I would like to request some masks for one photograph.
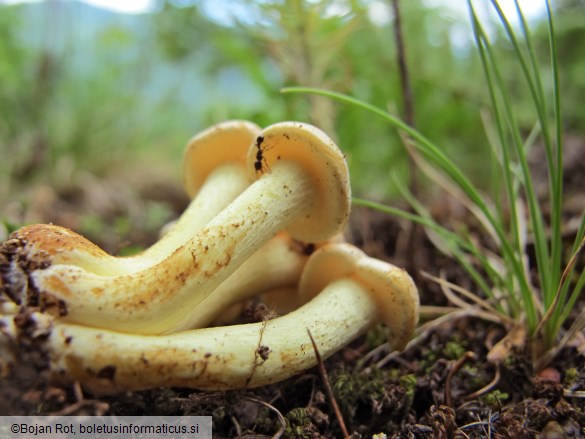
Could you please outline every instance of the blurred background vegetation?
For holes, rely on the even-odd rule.
[[[311,122],[331,135],[347,155],[355,195],[386,200],[395,194],[390,176],[395,171],[409,180],[406,153],[398,135],[386,124],[363,111],[315,96],[280,94],[280,87],[298,85],[320,87],[346,93],[400,115],[404,114],[390,0],[235,0],[218,2],[161,0],[152,12],[141,14],[119,14],[76,1],[52,0],[38,3],[0,4],[0,215],[7,224],[46,220],[40,208],[28,209],[40,199],[54,210],[58,198],[76,199],[76,191],[112,179],[133,185],[137,180],[164,181],[179,187],[182,150],[190,136],[212,124],[230,118],[250,119],[262,126],[289,119]],[[489,102],[477,54],[472,42],[466,10],[458,13],[427,0],[400,1],[404,38],[414,98],[414,124],[482,183],[489,178],[489,151],[481,116]],[[561,0],[554,2],[566,127],[578,137],[585,132],[585,43],[585,1]],[[171,215],[163,193],[150,204],[139,206],[154,227]],[[493,31],[506,78],[513,85],[516,72],[510,47]],[[72,221],[83,233],[102,232],[98,215],[90,209],[81,220]],[[135,226],[125,207],[109,224],[114,232],[121,235]],[[536,22],[533,29],[545,70],[548,45],[544,24]],[[519,100],[517,110],[527,132],[532,128],[534,111]],[[100,191],[92,191],[89,197],[98,204]],[[48,187],[61,191],[58,195],[46,192]]]

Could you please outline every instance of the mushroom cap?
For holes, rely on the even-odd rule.
[[[248,173],[252,180],[261,177],[280,161],[292,161],[297,163],[305,170],[312,181],[315,192],[314,198],[307,201],[310,205],[306,214],[299,217],[287,228],[294,238],[308,242],[323,241],[342,231],[349,217],[351,201],[351,192],[348,168],[343,154],[331,139],[319,129],[311,125],[297,122],[281,122],[265,128],[257,137],[248,151]]]
[[[337,243],[324,246],[311,255],[304,269],[299,286],[299,293],[303,302],[310,300],[326,287],[334,281],[341,278],[350,278],[362,284],[376,304],[379,311],[379,317],[389,329],[388,340],[392,348],[399,350],[403,349],[412,336],[418,321],[419,307],[419,296],[415,285],[412,279],[405,270],[383,261],[370,257],[352,245],[344,243]]]
[[[190,198],[194,197],[209,174],[220,165],[226,163],[237,163],[246,164],[246,157],[248,148],[255,140],[260,133],[260,127],[251,122],[240,120],[232,120],[219,123],[197,134],[190,139],[185,149],[183,161],[183,182],[185,190]]]
[[[35,270],[53,264],[72,264],[99,273],[107,274],[112,267],[106,252],[83,236],[67,228],[51,224],[32,224],[23,227],[12,233],[10,237],[13,241],[24,247],[19,258],[22,266],[25,260],[31,265],[26,269]],[[0,249],[0,253],[10,251],[9,248]],[[100,263],[96,264],[97,259]]]

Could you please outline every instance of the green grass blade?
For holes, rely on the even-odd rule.
[[[473,185],[452,160],[447,157],[441,150],[422,134],[399,119],[379,108],[349,96],[332,91],[309,87],[288,87],[280,90],[284,93],[309,93],[323,96],[367,110],[379,116],[395,127],[407,133],[417,142],[413,143],[417,148],[430,162],[434,164],[453,180],[472,202],[482,211],[488,221],[492,226],[498,237],[504,259],[508,261],[515,271],[523,271],[523,265],[515,256],[515,252],[508,240],[502,225],[493,214],[485,201]],[[526,279],[522,277],[519,281],[527,290]]]
[[[570,297],[566,300],[562,297],[560,301],[563,306],[558,308],[552,318],[554,327],[560,327],[569,316],[580,295],[585,282],[585,269],[579,276],[576,282]],[[572,249],[572,254],[577,254],[585,236],[585,212],[581,218],[581,222],[577,233],[575,242]]]
[[[536,248],[537,264],[539,268],[545,267],[548,260],[548,254],[542,221],[542,215],[533,188],[530,172],[524,150],[524,146],[513,114],[511,102],[489,42],[470,0],[468,0],[474,34],[482,61],[494,112],[497,116],[496,121],[505,126],[500,126],[499,131],[503,152],[506,152],[508,139],[513,147],[522,172],[522,183],[525,190],[530,213],[530,219],[537,244]],[[536,306],[537,299],[528,279],[528,274],[522,262],[524,251],[520,246],[520,241],[517,225],[512,228],[516,233],[512,240],[515,247],[515,254],[504,254],[507,262],[511,264],[511,268],[519,285],[519,290],[525,307],[527,324],[530,332],[536,329],[538,321]],[[515,191],[510,180],[512,176],[506,168],[504,163],[504,175],[508,180],[505,187],[510,201],[510,207],[516,214],[512,216],[512,222],[516,222],[517,214],[514,206],[516,202]],[[539,271],[541,281],[548,285],[548,278],[546,274]],[[509,135],[509,139],[504,133],[504,128]]]
[[[562,124],[561,101],[559,86],[560,82],[559,75],[558,60],[553,18],[550,5],[548,0],[546,0],[548,32],[549,36],[550,52],[553,80],[552,82],[553,88],[554,113],[556,148],[556,168],[554,173],[549,178],[554,178],[551,197],[551,228],[552,232],[551,243],[551,253],[553,256],[553,262],[560,270],[562,255],[562,236],[561,232],[562,220],[563,184],[563,133]]]
[[[532,220],[537,248],[543,257],[545,250],[548,255],[538,269],[541,282],[541,287],[545,308],[551,305],[554,298],[556,289],[555,285],[560,277],[562,250],[562,245],[560,233],[562,204],[562,153],[561,142],[557,140],[556,154],[554,153],[547,114],[547,109],[540,72],[536,59],[527,24],[517,0],[515,0],[517,12],[521,22],[525,43],[528,48],[531,71],[512,27],[496,0],[491,0],[508,37],[512,43],[532,97],[537,115],[541,125],[549,175],[549,186],[551,213],[551,228],[552,232],[550,250],[548,246],[541,247],[542,242],[539,238],[537,229],[545,230],[537,217]],[[556,58],[556,48],[554,44],[554,29],[552,25],[552,15],[547,1],[549,32],[549,40],[551,45],[551,57],[553,57],[553,71],[555,70]],[[560,129],[558,115],[560,115],[560,104],[556,117],[557,137],[560,138]],[[558,73],[552,73],[557,76],[553,81],[553,86],[558,88]],[[555,101],[559,98],[557,91]]]
[[[585,271],[582,271],[580,275],[577,279],[571,295],[567,301],[562,312],[559,317],[552,319],[551,323],[555,334],[558,333],[558,328],[560,328],[569,317],[574,308],[577,301],[582,292],[585,285]]]
[[[284,93],[305,93],[314,94],[331,98],[366,110],[381,117],[395,127],[407,133],[416,141],[415,145],[418,149],[430,162],[434,164],[452,179],[478,208],[486,215],[486,217],[496,230],[500,239],[504,239],[505,235],[500,223],[495,219],[487,204],[474,186],[453,161],[448,158],[439,147],[434,144],[417,130],[411,127],[398,118],[377,107],[346,95],[332,91],[309,87],[288,87],[280,90]],[[508,247],[506,251],[512,251]]]
[[[487,298],[495,299],[492,288],[485,281],[483,277],[467,260],[463,252],[465,251],[477,258],[481,266],[489,269],[499,285],[503,285],[504,281],[499,273],[492,269],[490,263],[482,252],[470,242],[464,240],[458,235],[445,228],[437,223],[431,218],[418,214],[414,214],[406,211],[369,200],[354,197],[351,202],[355,205],[358,205],[369,208],[422,225],[422,226],[431,230],[453,244],[450,249],[453,253],[452,255],[456,260],[468,273]],[[501,305],[498,301],[494,301],[494,306],[504,315],[508,315]]]
[[[506,199],[511,218],[517,218],[515,198],[516,191],[513,182],[514,178],[511,166],[513,162],[510,156],[507,146],[507,137],[505,133],[505,118],[501,111],[494,78],[487,52],[487,45],[489,44],[470,0],[468,0],[471,15],[472,29],[482,64],[488,87],[489,96],[492,103],[492,110],[496,124],[501,156],[500,167],[501,174],[498,176],[503,177],[504,188],[507,195]],[[512,240],[512,245],[517,254],[521,254],[519,230],[516,221],[510,221]],[[500,215],[500,220],[502,220],[505,214],[503,211]]]
[[[496,0],[490,0],[498,15],[506,33],[515,50],[521,69],[525,78],[534,103],[537,114],[541,123],[547,154],[547,158],[552,164],[552,147],[550,141],[550,136],[546,113],[546,104],[544,101],[544,93],[542,89],[542,84],[540,80],[539,71],[538,67],[535,61],[532,65],[536,80],[532,75],[525,57],[512,26],[511,25],[500,6]],[[527,31],[527,28],[524,17],[517,3],[516,4],[524,30]]]
[[[447,233],[436,233],[445,239],[445,244],[456,254],[456,258],[466,269],[481,288],[486,296],[495,299],[492,290],[485,282],[465,256],[463,252],[468,252],[484,270],[496,288],[502,291],[508,291],[506,282],[500,270],[494,268],[492,264],[481,249],[470,239],[457,232],[451,232]],[[423,218],[432,223],[438,224],[427,209],[418,201],[414,195],[402,181],[396,178],[394,182],[399,192],[415,211],[419,217]],[[518,315],[520,309],[517,301],[510,298],[512,311],[514,315]],[[461,263],[461,260],[465,260],[465,264]],[[449,230],[447,229],[441,226],[442,229]]]
[[[536,89],[539,95],[539,108],[543,112],[545,130],[543,131],[549,180],[550,206],[551,214],[550,263],[551,295],[554,286],[561,275],[562,255],[562,239],[561,232],[562,220],[561,216],[562,210],[562,132],[560,118],[560,96],[558,92],[558,67],[552,15],[548,1],[546,2],[547,10],[547,21],[551,62],[553,74],[552,82],[553,88],[554,114],[555,140],[554,144],[550,133],[547,114],[548,105],[544,96],[544,88],[528,25],[517,0],[515,0],[517,12],[522,26],[522,30],[536,84]],[[546,295],[547,291],[543,291],[546,306]]]

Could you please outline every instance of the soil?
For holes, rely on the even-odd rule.
[[[568,344],[547,368],[536,374],[524,343],[514,347],[507,358],[498,365],[487,360],[487,353],[507,332],[503,325],[469,317],[451,319],[422,331],[404,352],[390,354],[384,344],[383,329],[377,328],[323,362],[343,419],[352,438],[390,437],[401,438],[585,438],[585,399],[581,392],[585,390],[584,358],[578,344]],[[204,392],[186,388],[157,389],[98,398],[72,385],[62,386],[45,380],[41,371],[35,369],[35,358],[4,376],[0,393],[0,415],[56,414],[159,415],[213,415],[214,438],[246,437],[329,438],[344,437],[318,367],[269,387],[229,392]],[[130,244],[145,247],[157,239],[156,228],[144,218],[145,205],[162,205],[159,224],[179,214],[188,203],[180,188],[156,178],[130,192],[124,178],[108,180],[93,179],[92,184],[57,190],[38,185],[27,196],[29,203],[8,204],[3,212],[24,221],[33,217],[40,222],[50,222],[83,231],[84,216],[89,212],[100,220],[101,226],[87,237],[113,254]],[[417,280],[422,304],[443,306],[449,304],[439,286],[419,273],[426,272],[436,275],[442,271],[450,281],[465,286],[473,286],[462,270],[436,250],[421,230],[415,230],[416,254],[409,253],[410,225],[385,215],[361,208],[354,208],[348,238],[371,255],[408,268]],[[582,171],[584,154],[580,154],[581,165],[572,167],[566,180],[572,208],[566,214],[568,242],[573,231],[569,225],[576,213],[583,212]],[[441,199],[433,209],[445,221],[461,220],[458,206]],[[131,218],[134,226],[121,231],[117,225],[120,218]]]

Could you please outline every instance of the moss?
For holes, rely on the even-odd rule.
[[[284,434],[286,438],[297,439],[307,439],[312,438],[317,429],[313,424],[310,416],[305,408],[295,408],[288,412],[285,417],[286,425]]]
[[[510,396],[508,393],[499,390],[495,390],[482,396],[480,399],[483,402],[488,406],[494,409],[499,409],[504,402],[508,400]]]
[[[437,361],[441,357],[437,351],[430,350],[428,351],[424,352],[424,356],[419,362],[419,366],[423,372],[423,374],[429,373]]]
[[[564,384],[565,386],[569,387],[573,385],[577,382],[577,380],[579,377],[579,372],[577,368],[569,368],[565,371]]]
[[[365,340],[367,350],[371,350],[387,342],[387,330],[383,324],[378,324],[369,330],[366,335]]]
[[[400,385],[404,387],[407,396],[409,401],[413,400],[416,387],[417,383],[417,379],[416,375],[412,374],[401,376],[398,382]]]
[[[463,343],[456,340],[454,340],[447,343],[444,348],[442,352],[444,357],[450,360],[456,360],[462,357],[467,350]]]
[[[382,398],[385,392],[384,381],[384,376],[380,370],[375,369],[369,373],[360,372],[356,373],[348,372],[343,372],[333,377],[333,390],[337,400],[340,405],[347,413],[351,413],[356,404],[361,401],[377,400]]]
[[[465,379],[466,384],[469,389],[478,389],[484,387],[487,383],[481,371],[477,367],[470,365],[464,365],[460,372]]]
[[[419,362],[419,366],[424,374],[429,373],[439,359],[456,360],[462,357],[468,349],[467,342],[456,336],[452,339],[443,345],[439,344],[436,347],[423,349],[422,352],[422,357]]]
[[[272,411],[265,407],[260,407],[258,411],[257,417],[254,422],[255,426],[254,431],[259,431],[265,433],[269,433],[276,430],[280,425],[272,419],[273,415]]]

